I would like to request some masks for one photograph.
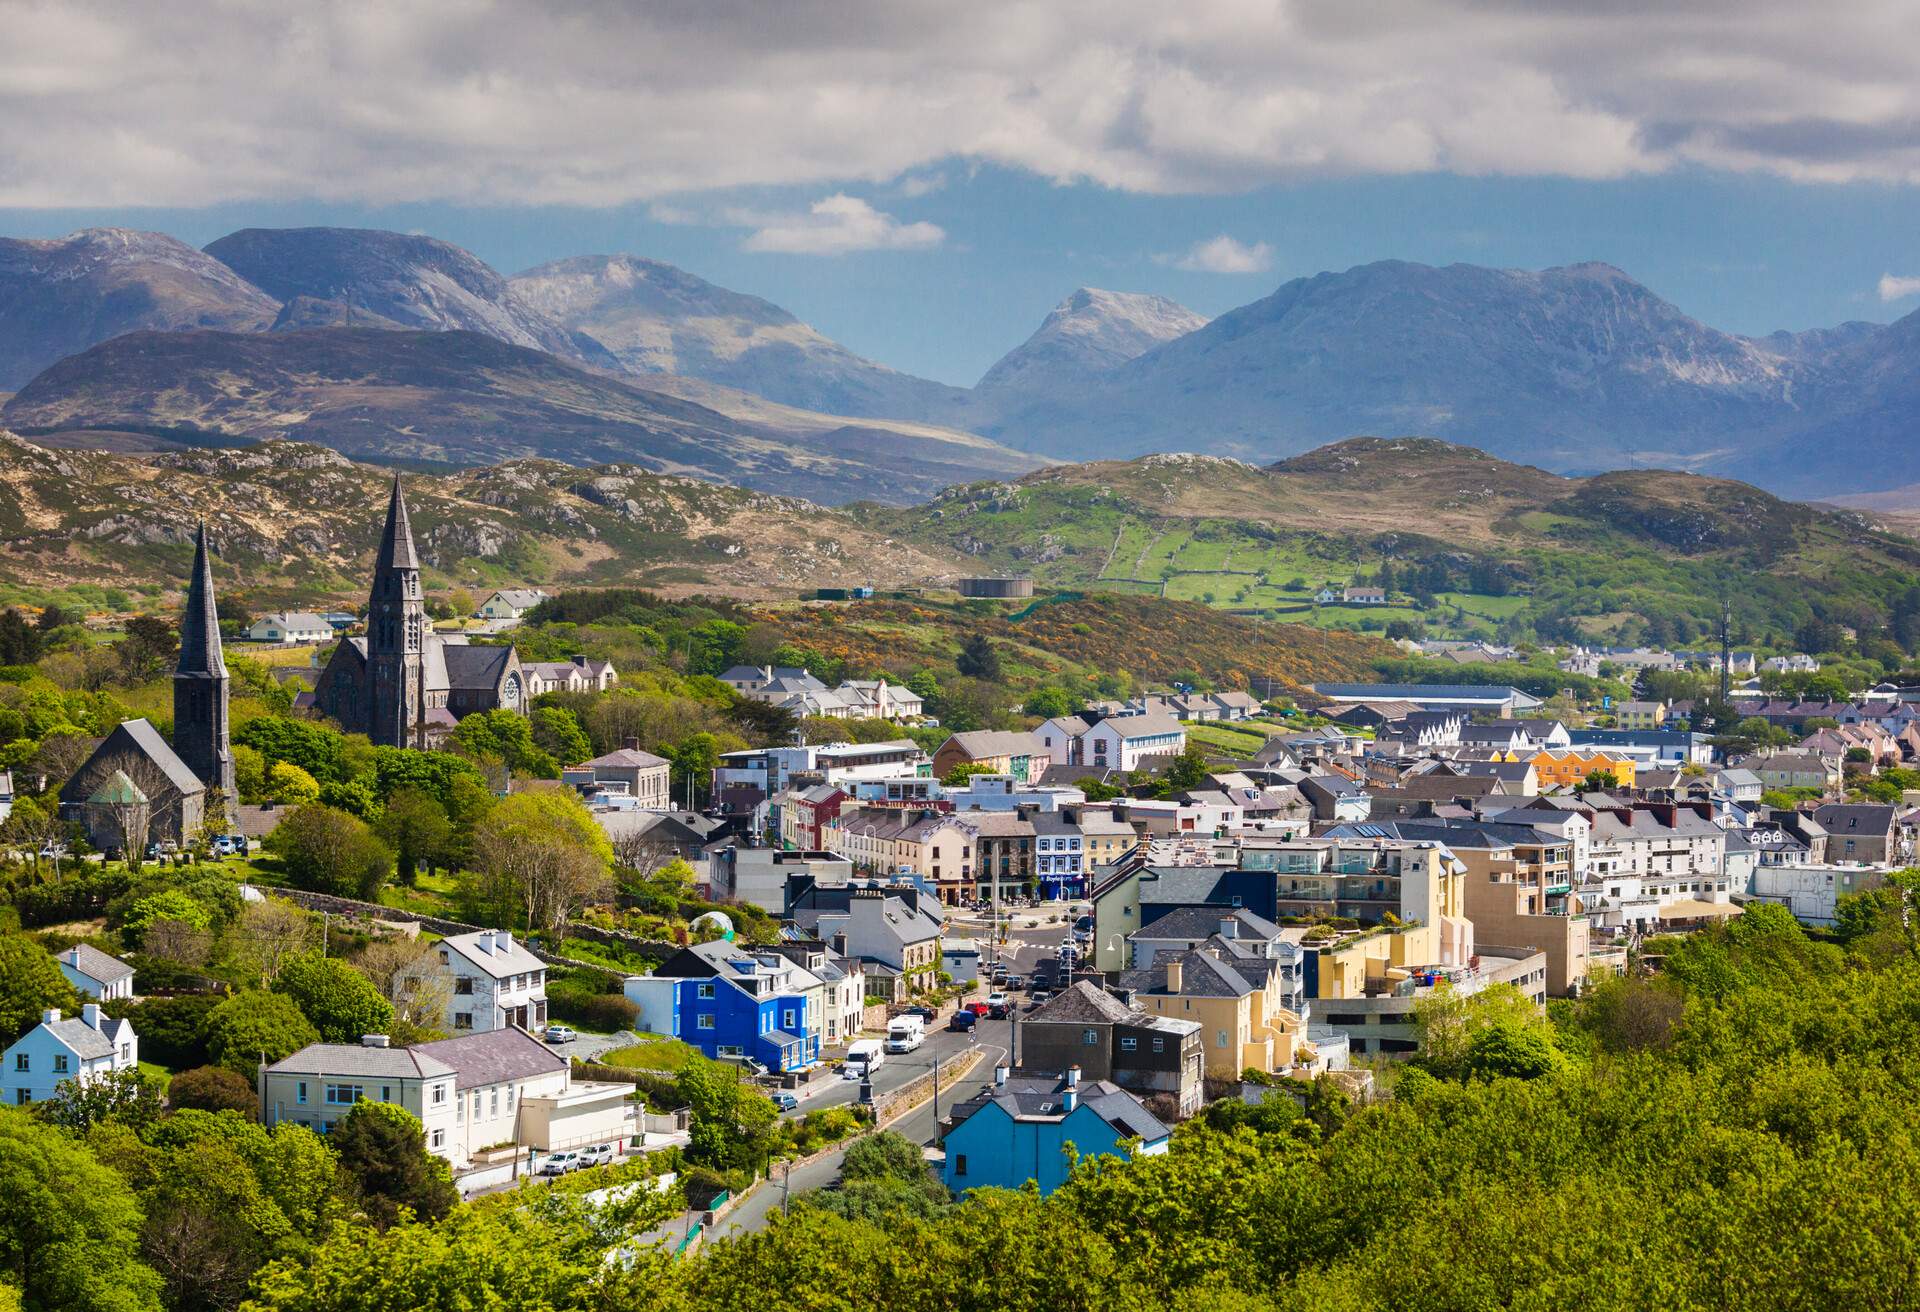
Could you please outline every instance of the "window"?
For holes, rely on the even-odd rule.
[[[510,1085],[506,1089],[506,1110],[510,1116],[514,1110],[515,1087]]]
[[[25,1088],[16,1088],[16,1101],[17,1105],[25,1106],[29,1104],[31,1100],[31,1093],[29,1089]]]
[[[296,1087],[296,1102],[300,1104],[305,1104],[308,1099],[308,1094],[307,1083],[304,1081],[299,1081]]]
[[[470,996],[473,992],[473,980],[469,977],[461,976],[456,978],[454,986],[454,993],[458,996]]]
[[[701,1030],[711,1030],[715,1029],[715,1017],[709,1013],[703,1013],[698,1016],[697,1024],[697,1028]]]
[[[715,985],[710,981],[699,984],[697,992],[697,996],[702,999],[710,999],[715,997]]]
[[[1133,1037],[1122,1037],[1119,1044],[1121,1051],[1136,1051],[1138,1046],[1137,1038]]]
[[[466,1119],[466,1099],[463,1097],[456,1100],[455,1111],[456,1109],[456,1124],[464,1124]]]
[[[327,1084],[325,1094],[325,1100],[327,1104],[352,1106],[364,1097],[362,1086],[346,1084]]]
[[[1152,1050],[1157,1053],[1164,1052],[1165,1044],[1164,1038],[1160,1036],[1155,1036],[1152,1040]]]
[[[500,1089],[496,1086],[490,1090],[489,1107],[489,1116],[497,1117],[500,1109]]]
[[[16,1063],[15,1067],[16,1071],[25,1072],[30,1070],[30,1059],[29,1054],[22,1052],[16,1054]]]
[[[64,1073],[69,1071],[70,1065],[68,1054],[54,1054],[53,1061],[53,1069],[55,1073]]]
[[[454,1015],[454,1029],[459,1030],[471,1030],[474,1026],[471,1012],[459,1012]]]
[[[1096,1046],[1099,1041],[1099,1033],[1098,1029],[1092,1027],[1083,1028],[1083,1044],[1086,1046]]]
[[[955,1158],[955,1168],[954,1173],[956,1177],[967,1175],[967,1159],[965,1154],[958,1154]]]
[[[784,1010],[784,1025],[791,1028],[796,1025],[796,1013],[791,1009]]]
[[[131,1060],[131,1044],[123,1042],[120,1046],[119,1052],[120,1058],[123,1062]]]
[[[431,1102],[435,1105],[441,1105],[446,1102],[448,1086],[444,1083],[436,1083],[431,1090]]]
[[[390,1086],[381,1086],[380,1102],[392,1102]]]
[[[1225,1048],[1229,1046],[1229,1031],[1225,1029],[1218,1029],[1217,1036],[1216,1046],[1220,1048]]]
[[[438,1149],[444,1147],[445,1139],[444,1129],[435,1129],[431,1132],[430,1143],[431,1148]]]

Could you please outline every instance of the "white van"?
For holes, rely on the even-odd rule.
[[[884,1062],[883,1043],[875,1038],[856,1042],[849,1046],[845,1061],[848,1068],[868,1077]]]
[[[920,1046],[925,1037],[925,1021],[917,1015],[907,1015],[890,1020],[886,1045],[886,1052],[896,1054],[909,1052]]]

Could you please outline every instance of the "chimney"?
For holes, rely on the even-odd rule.
[[[512,951],[513,941],[510,931],[502,929],[495,931],[495,941],[497,949],[504,954]]]
[[[103,1019],[101,1007],[96,1003],[89,1002],[83,1005],[82,1012],[82,1019],[87,1026],[97,1031],[102,1029]]]
[[[495,945],[495,930],[482,930],[478,936],[477,945],[482,951],[490,955],[493,953]]]
[[[390,1047],[390,1037],[385,1034],[363,1034],[361,1042],[362,1046],[367,1048],[384,1049]]]
[[[1078,1085],[1080,1070],[1079,1066],[1072,1066],[1067,1069],[1065,1087],[1062,1093],[1060,1106],[1063,1113],[1070,1114],[1075,1111],[1079,1103]]]
[[[1081,1068],[1076,1064],[1069,1066],[1066,1072],[1066,1083],[1068,1088],[1077,1088],[1081,1074]]]
[[[42,1012],[42,1023],[50,1025],[58,1023],[62,1017],[62,1013],[58,1008],[47,1009]]]
[[[1008,1067],[1004,1062],[996,1063],[993,1073],[993,1083],[996,1088],[1003,1087],[1007,1084],[1009,1072]]]
[[[1232,916],[1222,916],[1219,923],[1219,933],[1222,938],[1232,939],[1236,936],[1237,922]]]
[[[1183,966],[1180,958],[1176,956],[1169,959],[1166,964],[1166,982],[1167,990],[1170,994],[1177,995],[1181,993],[1182,987]]]

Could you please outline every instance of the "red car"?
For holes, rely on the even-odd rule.
[[[988,1016],[990,1009],[987,1003],[983,1002],[973,1002],[966,1005],[964,1009],[972,1011],[976,1016],[983,1017]]]

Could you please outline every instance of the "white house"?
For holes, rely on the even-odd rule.
[[[133,967],[106,953],[85,944],[78,944],[56,955],[56,960],[63,974],[76,989],[99,1001],[132,997]]]
[[[840,701],[850,707],[854,718],[917,719],[924,714],[924,702],[920,695],[905,687],[881,680],[846,680],[833,690]]]
[[[549,662],[522,662],[522,671],[526,678],[528,696],[532,697],[555,691],[606,692],[618,681],[617,673],[610,661],[573,654],[567,661]]]
[[[1082,737],[1081,764],[1130,771],[1151,758],[1162,758],[1177,755],[1185,749],[1186,732],[1179,722],[1165,714],[1149,714],[1108,717],[1091,726]]]
[[[549,595],[539,589],[508,589],[494,592],[480,606],[476,613],[477,617],[498,621],[519,621]]]
[[[73,1079],[84,1082],[138,1066],[138,1040],[130,1021],[107,1018],[98,1003],[86,1003],[79,1018],[64,1018],[58,1009],[43,1011],[41,1023],[0,1054],[12,1103],[23,1106],[52,1097],[60,1084]]]
[[[513,1026],[536,1031],[545,1027],[547,1016],[544,963],[504,930],[483,930],[445,937],[438,945],[439,965],[453,976],[446,1028],[456,1033],[470,1031],[483,1032]]]
[[[268,643],[289,644],[329,641],[335,636],[334,628],[323,615],[304,612],[272,612],[257,618],[242,631],[242,637],[249,641]]]

